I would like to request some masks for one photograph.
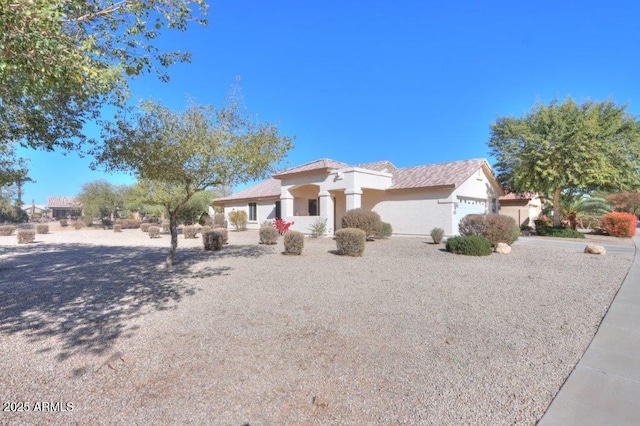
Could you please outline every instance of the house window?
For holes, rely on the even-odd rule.
[[[257,221],[257,203],[249,203],[249,221]]]
[[[492,198],[492,213],[494,213],[494,214],[498,212],[497,201],[497,199],[496,198]]]
[[[308,208],[309,216],[317,216],[319,215],[318,208],[318,204],[317,199],[309,199],[308,202]]]

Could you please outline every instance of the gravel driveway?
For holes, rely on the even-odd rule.
[[[0,412],[0,423],[67,424],[310,424],[535,424],[589,343],[630,266],[633,250],[619,250],[604,256],[587,255],[572,247],[546,247],[516,243],[511,254],[478,258],[453,255],[421,238],[396,238],[368,243],[362,259],[334,255],[335,243],[332,239],[306,239],[302,257],[283,256],[282,238],[277,246],[259,246],[257,231],[230,232],[230,244],[218,253],[203,252],[200,240],[180,240],[175,271],[169,272],[157,267],[168,253],[169,236],[154,240],[138,230],[104,231],[55,229],[30,246],[15,245],[15,237],[0,237],[0,398],[6,411]],[[633,248],[631,241],[610,238],[606,244]]]

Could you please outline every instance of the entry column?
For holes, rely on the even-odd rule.
[[[349,189],[345,190],[346,200],[346,209],[349,210],[359,208],[361,207],[362,189],[360,188]]]
[[[320,215],[327,220],[326,225],[326,235],[333,235],[334,231],[334,223],[335,219],[334,214],[334,203],[333,199],[331,195],[328,191],[322,191],[319,193],[320,203]]]

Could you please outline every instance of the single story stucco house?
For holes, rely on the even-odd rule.
[[[56,196],[52,197],[48,197],[47,204],[46,208],[50,211],[50,216],[55,219],[67,218],[69,216],[80,215],[82,210],[81,204],[73,197],[61,197]]]
[[[388,161],[384,161],[353,166],[330,159],[321,159],[274,174],[272,178],[229,196],[214,200],[213,205],[224,208],[225,218],[232,210],[246,210],[249,219],[248,228],[257,230],[263,221],[280,217],[295,224],[290,228],[307,234],[312,223],[320,217],[327,219],[327,235],[332,235],[334,231],[341,228],[341,220],[346,211],[360,207],[370,209],[378,213],[383,221],[391,224],[395,235],[426,236],[435,227],[443,228],[448,236],[458,234],[458,224],[461,218],[470,213],[497,213],[499,208],[498,199],[505,193],[485,158],[403,168],[397,168]]]
[[[506,215],[512,217],[521,226],[534,226],[534,220],[536,220],[542,211],[543,201],[539,194],[535,193],[510,193],[499,197],[500,210],[500,214]]]

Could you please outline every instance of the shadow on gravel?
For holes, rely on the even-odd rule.
[[[163,264],[169,248],[145,247],[121,247],[74,244],[36,245],[0,248],[0,255],[8,255],[0,264],[0,333],[11,334],[25,331],[31,342],[55,336],[62,346],[57,358],[62,361],[77,352],[101,354],[108,350],[117,338],[132,336],[133,329],[126,322],[150,311],[172,309],[185,297],[193,295],[198,290],[190,279],[214,277],[226,274],[233,268],[212,266],[206,263],[195,267],[198,263],[229,257],[256,258],[268,253],[260,247],[248,246],[227,246],[222,251],[214,253],[195,248],[178,249],[175,266],[171,272],[158,267]]]

